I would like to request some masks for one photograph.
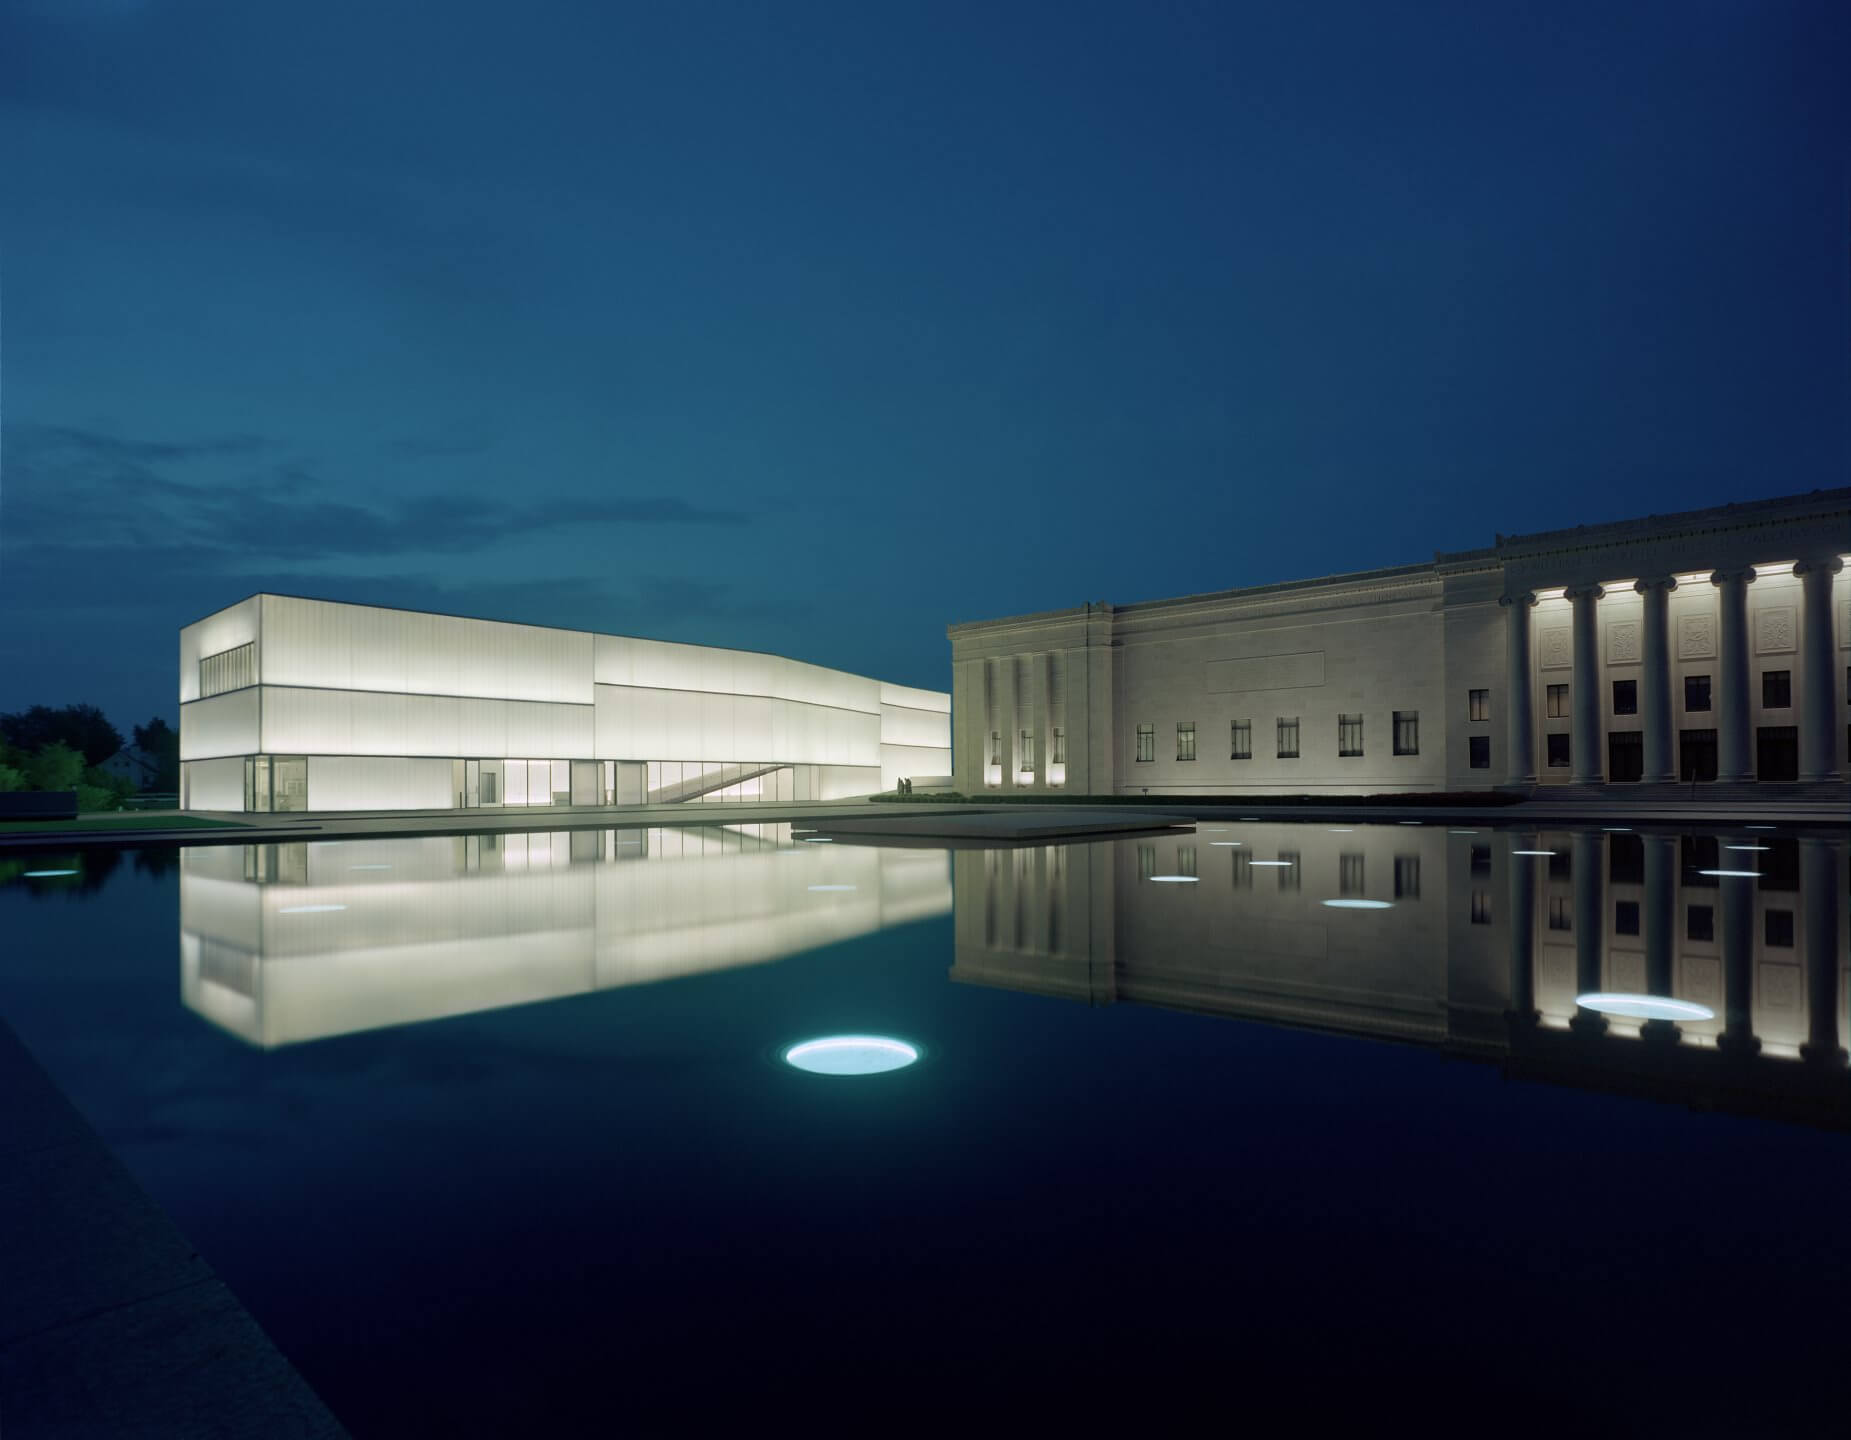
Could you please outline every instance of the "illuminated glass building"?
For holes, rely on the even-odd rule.
[[[950,774],[949,697],[766,654],[260,593],[183,628],[180,635],[182,806],[196,811],[413,810],[754,800],[826,800],[879,792],[899,779]]]
[[[1846,691],[1851,682],[1850,488],[1774,500],[1524,536],[1500,536],[1486,549],[1438,555],[1429,563],[1128,605],[1103,604],[951,626],[956,781],[962,792],[1064,790],[1092,794],[1381,792],[1714,781],[1843,785],[1847,769]]]

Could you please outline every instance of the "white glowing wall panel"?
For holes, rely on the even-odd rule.
[[[185,627],[180,631],[180,652],[179,699],[182,704],[199,698],[199,659],[257,640],[259,628],[259,598],[255,596]]]
[[[187,760],[256,753],[258,749],[259,689],[253,687],[183,704],[181,708],[181,759]]]
[[[919,746],[950,749],[950,715],[948,711],[935,711],[883,704],[881,711],[881,741],[886,745]]]
[[[407,755],[547,759],[592,758],[594,751],[592,706],[345,691],[263,687],[262,751],[275,754]]]
[[[276,596],[263,596],[261,677],[264,684],[540,701],[589,703],[594,639],[589,633]]]
[[[845,710],[783,699],[605,685],[596,686],[595,752],[599,758],[726,761],[762,760],[788,763],[878,765],[882,723],[877,713]]]
[[[816,798],[823,800],[841,799],[867,795],[876,792],[880,787],[880,767],[823,766],[818,768],[817,780],[818,790]]]
[[[881,763],[882,789],[893,789],[896,779],[946,775],[951,774],[951,750],[947,747],[896,746],[883,744],[881,748]]]
[[[594,678],[598,684],[764,696],[876,713],[880,704],[881,682],[781,657],[732,650],[621,637],[597,635]]]
[[[382,808],[399,809],[448,809],[456,804],[452,788],[452,761],[446,758],[388,757],[309,755],[307,808],[312,811]]]
[[[244,807],[243,779],[244,763],[241,757],[222,759],[196,760],[185,763],[186,803],[189,809],[204,810],[242,811]]]
[[[951,711],[951,698],[948,693],[921,689],[882,682],[878,684],[880,703],[884,706],[900,707],[933,712],[946,716],[948,721]]]

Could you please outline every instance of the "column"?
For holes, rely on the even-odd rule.
[[[1837,778],[1836,672],[1832,606],[1834,577],[1842,568],[1842,561],[1834,556],[1802,561],[1794,566],[1794,573],[1802,579],[1803,600],[1800,624],[1799,726],[1800,780],[1818,782]]]
[[[1572,855],[1573,921],[1576,956],[1576,986],[1578,995],[1601,991],[1604,987],[1602,969],[1605,912],[1604,903],[1603,838],[1599,832],[1583,831],[1574,834]],[[1609,1025],[1603,1013],[1578,1008],[1571,1020],[1571,1029],[1586,1035],[1604,1034]]]
[[[1510,831],[1505,857],[1508,883],[1511,969],[1511,1010],[1507,1017],[1514,1027],[1533,1027],[1539,1019],[1534,990],[1534,961],[1537,864],[1533,858],[1511,854],[1510,850],[1539,848],[1535,832]]]
[[[1710,578],[1719,591],[1719,665],[1717,705],[1719,723],[1718,782],[1741,781],[1754,778],[1749,731],[1749,645],[1746,598],[1747,587],[1757,576],[1751,566],[1715,571]]]
[[[1675,762],[1672,741],[1672,711],[1670,649],[1668,631],[1668,595],[1677,585],[1676,577],[1664,576],[1636,581],[1634,588],[1643,597],[1643,664],[1641,673],[1644,764],[1642,780],[1646,783],[1667,783],[1675,780]]]
[[[1566,589],[1565,596],[1573,606],[1572,629],[1573,648],[1571,757],[1573,782],[1579,784],[1599,784],[1603,782],[1601,676],[1598,625],[1598,602],[1604,592],[1597,584]]]
[[[1847,1055],[1839,1031],[1839,1002],[1838,986],[1841,944],[1839,934],[1839,887],[1844,883],[1844,852],[1840,843],[1827,838],[1806,837],[1800,840],[1801,880],[1809,1034],[1801,1055],[1808,1061],[1834,1067],[1844,1064]]]
[[[1641,921],[1646,953],[1646,990],[1651,995],[1670,998],[1674,991],[1674,960],[1676,949],[1676,892],[1678,837],[1674,835],[1644,835],[1644,900]],[[1649,1039],[1677,1040],[1681,1033],[1672,1021],[1657,1019],[1644,1022],[1642,1036]]]
[[[1537,778],[1534,749],[1534,703],[1532,689],[1533,669],[1531,657],[1531,613],[1537,601],[1533,592],[1502,596],[1499,603],[1507,609],[1507,670],[1506,691],[1508,751],[1506,773],[1509,784],[1534,784]]]
[[[1745,877],[1724,877],[1720,878],[1719,910],[1724,996],[1724,1029],[1718,1040],[1720,1048],[1739,1057],[1752,1056],[1760,1050],[1760,1041],[1754,1036],[1752,1011],[1756,880]]]

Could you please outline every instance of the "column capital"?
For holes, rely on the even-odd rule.
[[[1802,577],[1811,574],[1835,575],[1843,571],[1843,559],[1835,554],[1797,561],[1793,567],[1793,574]]]
[[[1566,587],[1563,592],[1564,598],[1573,603],[1588,600],[1599,600],[1606,592],[1598,583],[1590,583],[1585,585]]]
[[[1753,566],[1743,566],[1727,569],[1718,569],[1712,572],[1709,578],[1712,585],[1720,587],[1732,583],[1748,584],[1756,581],[1757,573]]]
[[[1533,609],[1538,603],[1537,595],[1532,591],[1501,595],[1498,602],[1501,607],[1520,606]]]
[[[1676,576],[1667,574],[1635,580],[1632,589],[1643,596],[1656,589],[1661,589],[1667,592],[1675,590],[1679,584]]]

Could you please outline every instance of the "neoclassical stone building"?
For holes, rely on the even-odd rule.
[[[1438,555],[1429,563],[1121,606],[1101,604],[952,626],[955,781],[962,792],[1063,790],[1095,794],[1431,791],[1499,785],[1844,781],[1847,773],[1847,690],[1851,688],[1851,587],[1842,564],[1851,548],[1851,488],[1497,540],[1485,549]]]

